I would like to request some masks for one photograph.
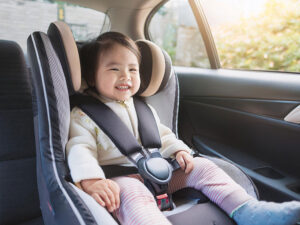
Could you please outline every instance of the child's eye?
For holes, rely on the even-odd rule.
[[[133,68],[129,70],[132,72],[136,72],[139,71],[135,68]]]
[[[112,68],[109,70],[115,71],[119,71],[119,69],[117,68]]]

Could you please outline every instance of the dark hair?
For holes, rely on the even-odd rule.
[[[97,39],[87,43],[83,46],[81,48],[79,52],[80,56],[81,68],[82,75],[86,81],[89,86],[95,86],[95,75],[97,71],[99,59],[101,54],[111,49],[115,44],[119,44],[129,49],[133,53],[135,54],[140,64],[141,56],[139,49],[133,40],[127,36],[121,33],[117,32],[107,32],[100,35]]]

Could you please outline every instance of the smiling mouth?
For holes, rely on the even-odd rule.
[[[117,89],[121,91],[126,91],[130,89],[132,87],[129,85],[118,85],[120,86],[116,86],[116,90]]]

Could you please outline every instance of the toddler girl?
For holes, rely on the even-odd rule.
[[[72,178],[75,183],[94,198],[100,205],[107,208],[109,212],[113,212],[121,224],[171,224],[158,208],[154,197],[143,183],[141,176],[137,174],[106,179],[101,166],[106,165],[115,165],[132,166],[129,160],[121,154],[109,137],[80,109],[76,107],[71,111],[70,137],[67,147],[67,156]],[[293,225],[300,217],[300,202],[273,203],[258,201],[247,194],[244,189],[233,181],[228,175],[209,160],[201,157],[193,158],[190,154],[192,150],[181,141],[177,139],[170,129],[161,124],[155,110],[151,107],[156,120],[162,144],[160,151],[163,158],[175,157],[181,168],[173,173],[168,192],[172,193],[185,187],[191,187],[202,191],[209,199],[220,207],[240,225]],[[97,40],[84,46],[81,51],[82,73],[89,87],[87,93],[100,100],[113,110],[121,119],[136,138],[140,142],[137,124],[137,117],[132,97],[138,90],[140,86],[140,78],[139,71],[140,55],[139,50],[133,40],[123,34],[115,32],[109,32],[101,35]]]

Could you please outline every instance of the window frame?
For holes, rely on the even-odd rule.
[[[198,29],[203,40],[206,52],[210,65],[210,69],[221,69],[220,61],[219,58],[215,44],[210,28],[199,0],[188,0],[188,4],[189,4],[192,10],[195,19],[198,26]],[[159,9],[170,0],[165,0],[159,3],[156,7],[153,8],[153,9],[149,14],[145,22],[144,31],[145,38],[148,40],[153,41],[153,40],[149,31],[149,27],[152,19]]]
[[[72,32],[76,43],[83,43],[95,38],[103,32],[111,31],[111,19],[107,12],[90,7],[83,6],[77,3],[71,3],[65,0],[59,1],[29,1],[23,2],[19,5],[17,0],[10,2],[3,2],[2,9],[4,13],[9,13],[9,18],[5,17],[1,17],[2,24],[0,28],[2,30],[0,39],[13,41],[19,44],[23,52],[27,55],[27,43],[26,41],[29,35],[36,31],[40,31],[46,33],[49,26],[52,22],[61,21],[68,25]],[[18,13],[21,10],[39,17],[43,14],[42,23],[32,23],[33,19],[31,17],[28,21],[23,19],[27,15]],[[73,13],[74,10],[91,10],[89,11],[84,11],[88,21],[89,18],[89,23],[84,20],[80,20],[74,19],[77,14]],[[87,33],[81,36],[83,38],[79,38],[75,35],[80,32],[73,31],[73,27],[86,25]],[[15,26],[7,28],[7,24],[9,24],[9,20],[17,15],[21,15],[15,18]],[[64,16],[59,18],[59,5],[63,5],[64,9]],[[89,27],[90,23],[90,17],[97,18],[99,19],[99,23],[92,23],[92,27]],[[45,8],[49,11],[44,17],[43,12]],[[71,18],[67,19],[66,14],[72,14]],[[102,16],[104,20],[100,20]],[[78,30],[82,31],[82,27]],[[89,35],[94,34],[96,35]]]

